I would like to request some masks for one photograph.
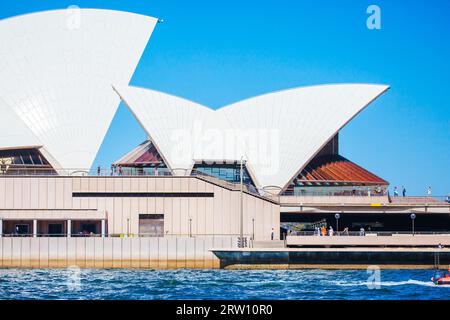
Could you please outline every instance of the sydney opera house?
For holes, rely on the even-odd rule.
[[[91,235],[100,237],[198,237],[243,235],[249,239],[263,241],[284,239],[286,235],[307,234],[323,226],[341,231],[345,228],[350,232],[410,232],[414,212],[416,232],[442,232],[450,229],[449,208],[445,202],[429,197],[394,197],[388,194],[389,182],[339,153],[339,131],[375,100],[387,92],[389,86],[376,84],[334,84],[294,88],[257,96],[216,109],[165,93],[129,85],[133,73],[159,19],[132,13],[92,9],[79,9],[74,12],[59,10],[34,13],[0,20],[0,235],[39,237],[51,236],[70,237]],[[97,168],[93,163],[118,107],[122,101],[148,135],[142,143],[112,163]]]

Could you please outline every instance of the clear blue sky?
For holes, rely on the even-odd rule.
[[[428,185],[433,186],[433,195],[444,195],[450,192],[450,18],[450,0],[425,1],[375,0],[257,1],[219,0],[189,1],[185,0],[125,1],[21,1],[0,1],[0,18],[21,14],[76,5],[82,8],[103,8],[127,11],[163,18],[165,23],[157,25],[130,84],[163,91],[193,100],[215,108],[252,96],[276,90],[300,86],[326,83],[355,82],[390,84],[391,89],[356,118],[340,132],[340,153],[389,181],[392,187],[405,185],[409,194],[423,195]],[[122,103],[94,164],[106,166],[145,139],[145,134]],[[382,30],[369,30],[366,26],[366,9],[371,3],[381,7]]]

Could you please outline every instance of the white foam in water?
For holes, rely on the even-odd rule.
[[[406,281],[382,281],[378,283],[364,281],[352,282],[344,282],[340,281],[332,282],[335,284],[341,286],[365,286],[378,285],[382,287],[385,286],[393,286],[414,285],[432,287],[443,287],[450,288],[450,286],[438,286],[433,283],[434,282],[428,281],[423,281],[411,279],[410,279]]]

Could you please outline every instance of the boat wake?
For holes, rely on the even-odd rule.
[[[429,281],[423,281],[411,279],[404,281],[392,281],[370,282],[365,281],[353,282],[344,282],[340,281],[338,282],[334,282],[335,285],[342,286],[361,286],[374,287],[378,286],[383,287],[400,286],[411,285],[421,286],[432,287],[438,287],[433,282]],[[438,286],[441,287],[446,287],[444,286]]]

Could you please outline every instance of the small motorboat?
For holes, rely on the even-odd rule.
[[[431,280],[434,284],[439,285],[450,285],[450,275],[446,274],[448,275],[443,276],[445,277],[435,278],[436,277],[431,278]]]
[[[431,279],[432,282],[436,285],[450,285],[450,267],[447,273],[436,272],[434,276]]]

